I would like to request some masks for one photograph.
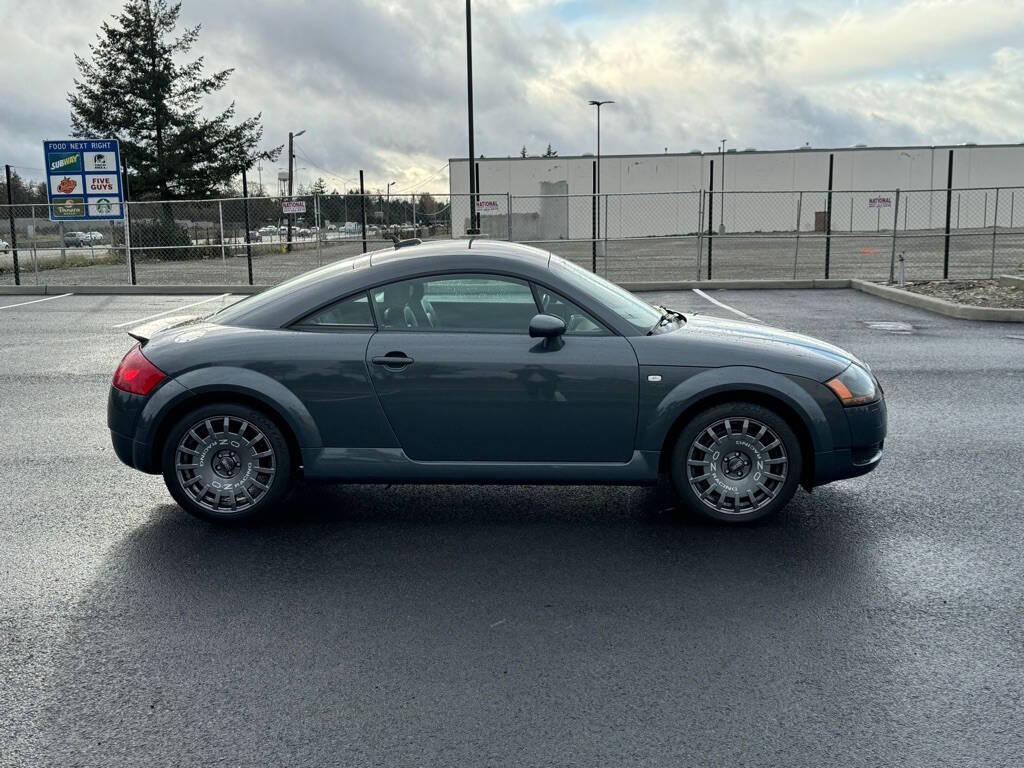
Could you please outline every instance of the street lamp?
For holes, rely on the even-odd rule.
[[[287,190],[289,202],[291,200],[293,191],[294,161],[294,138],[301,136],[305,133],[305,129],[296,133],[289,132],[288,141],[288,188]],[[293,214],[289,213],[287,219],[287,242],[286,251],[291,252]]]
[[[597,127],[597,143],[596,166],[595,193],[594,201],[596,230],[594,234],[595,239],[592,250],[592,271],[596,273],[597,269],[596,258],[597,248],[596,243],[596,239],[600,231],[600,207],[599,202],[600,184],[600,109],[602,105],[616,103],[611,100],[590,100],[588,104],[596,107]]]
[[[721,196],[720,215],[720,235],[725,233],[724,223],[725,184],[724,186],[725,174],[725,147],[727,139],[722,137],[720,149],[721,161],[721,177],[720,192]]]

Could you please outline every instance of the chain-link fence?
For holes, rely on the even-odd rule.
[[[240,198],[185,201],[141,201],[129,203],[125,222],[55,222],[45,204],[0,205],[0,284],[104,285],[270,285],[320,265],[387,246],[393,238],[443,239],[463,236],[474,227],[484,236],[538,245],[621,282],[721,279],[854,277],[889,281],[902,270],[907,279],[966,278],[1024,271],[1024,188],[993,189],[818,191],[788,192],[703,191],[584,195],[513,195],[505,193],[470,195],[379,195],[337,194],[291,197],[287,215],[281,198]]]

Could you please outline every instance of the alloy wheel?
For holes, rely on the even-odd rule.
[[[196,504],[209,511],[220,514],[238,513],[252,508],[269,492],[277,470],[276,457],[272,443],[265,433],[251,422],[240,417],[224,415],[202,419],[186,430],[176,446],[174,459],[176,477],[181,487]]]
[[[745,515],[760,509],[775,499],[785,485],[789,463],[784,443],[774,431],[764,423],[748,417],[727,417],[714,422],[696,436],[691,443],[687,453],[685,475],[692,490],[701,503],[722,514]]]

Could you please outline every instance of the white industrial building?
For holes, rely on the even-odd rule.
[[[708,191],[714,169],[713,227],[717,233],[816,231],[824,227],[830,161],[832,157],[832,231],[863,231],[897,229],[942,229],[945,224],[949,156],[953,152],[951,226],[960,229],[1024,224],[1024,191],[1012,188],[1024,184],[1024,144],[812,149],[773,151],[746,150],[717,153],[602,155],[600,162],[601,211],[593,216],[595,156],[477,158],[482,227],[485,232],[512,231],[516,240],[590,239],[598,218],[601,237],[638,237],[692,233],[708,227]],[[467,159],[450,159],[453,233],[462,234],[468,225],[470,188]]]

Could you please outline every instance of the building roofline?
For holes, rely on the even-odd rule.
[[[762,150],[748,150],[740,149],[726,151],[726,156],[793,153],[823,153],[906,150],[930,150],[1004,148],[1024,148],[1024,142],[1016,143],[913,145],[867,146],[820,148],[816,147]],[[602,159],[673,157],[720,157],[721,152],[714,151],[698,152],[643,153],[619,154],[601,154]],[[524,158],[518,155],[507,157],[477,157],[477,162],[544,160],[553,161],[564,160],[597,159],[592,153],[580,155],[558,155],[553,157],[531,156]],[[467,157],[450,157],[447,162],[467,162]]]

